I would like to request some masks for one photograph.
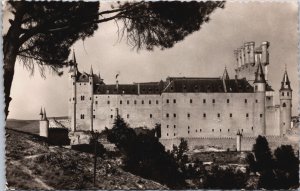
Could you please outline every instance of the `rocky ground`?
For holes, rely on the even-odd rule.
[[[103,158],[98,158],[97,163],[97,167],[96,186],[93,185],[93,156],[89,154],[76,151],[67,148],[53,147],[49,147],[37,136],[7,129],[6,152],[6,176],[9,189],[61,189],[144,189],[167,189],[167,187],[153,181],[145,179],[124,171],[120,166],[120,159],[114,157],[113,159]]]

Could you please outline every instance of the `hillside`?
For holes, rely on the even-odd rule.
[[[9,189],[93,189],[93,159],[92,155],[65,148],[53,147],[49,147],[44,143],[42,139],[37,136],[11,130],[7,129],[6,152],[6,176]],[[120,168],[120,159],[116,158],[112,159],[104,158],[98,158],[97,165],[97,176],[96,189],[167,189],[158,183],[139,177],[125,171]],[[19,122],[13,122],[16,124],[27,124]]]
[[[12,119],[8,119],[6,122],[6,127],[9,129],[13,129],[17,130],[34,134],[39,134],[39,121],[37,120],[24,120]]]

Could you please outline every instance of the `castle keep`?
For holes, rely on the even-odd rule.
[[[244,140],[254,140],[259,134],[273,139],[284,137],[291,124],[292,91],[287,71],[284,72],[279,93],[280,106],[274,104],[274,91],[267,80],[269,60],[269,42],[263,42],[259,47],[255,47],[255,42],[248,42],[234,52],[236,59],[236,77],[229,77],[226,67],[222,76],[213,78],[189,77],[168,77],[165,81],[127,84],[105,84],[99,73],[97,76],[92,70],[88,73],[78,71],[75,54],[69,72],[69,112],[71,144],[78,144],[85,131],[101,131],[106,128],[111,128],[117,114],[124,118],[131,127],[141,127],[154,128],[156,123],[161,124],[161,134],[160,141],[168,148],[177,143],[180,138],[186,138],[191,147],[203,144],[220,146],[225,148],[234,149],[237,135]],[[244,146],[244,150],[250,149]]]

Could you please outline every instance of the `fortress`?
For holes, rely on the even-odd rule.
[[[236,74],[233,78],[229,76],[226,67],[222,76],[213,78],[189,77],[168,77],[165,81],[125,84],[105,84],[99,73],[97,76],[92,70],[88,73],[78,71],[75,53],[73,57],[73,62],[70,66],[69,75],[69,98],[68,103],[69,117],[69,136],[72,144],[80,144],[86,135],[85,131],[100,131],[112,127],[116,115],[120,115],[132,127],[139,127],[154,128],[156,124],[161,124],[160,141],[168,148],[179,143],[180,138],[185,138],[188,142],[189,146],[194,148],[205,145],[211,145],[226,149],[250,150],[257,135],[264,135],[270,140],[280,142],[284,137],[291,124],[292,91],[287,71],[283,73],[279,95],[280,105],[275,104],[274,92],[268,81],[269,51],[269,42],[264,42],[256,48],[254,42],[248,42],[234,52],[236,59]]]

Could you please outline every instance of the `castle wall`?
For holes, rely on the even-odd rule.
[[[262,93],[163,93],[162,122],[162,130],[161,135],[163,139],[167,139],[181,137],[235,137],[239,128],[243,135],[247,136],[251,136],[260,132],[265,128],[264,117],[260,117],[260,113],[255,112],[264,112],[264,96],[255,96]],[[170,103],[166,103],[168,99]],[[175,99],[177,103],[173,103]],[[189,103],[191,99],[193,103]],[[228,99],[230,103],[226,103]]]
[[[273,107],[266,107],[266,135],[269,136],[279,136],[281,135],[280,124],[280,109],[281,108],[272,106]]]
[[[127,94],[121,95],[103,94],[105,95],[94,95],[94,113],[95,117],[94,122],[94,130],[102,131],[106,127],[111,128],[117,113],[117,107],[120,116],[132,127],[146,127],[150,129],[154,128],[156,123],[161,123],[161,114],[162,108],[161,95],[152,94],[148,95],[125,95]]]

